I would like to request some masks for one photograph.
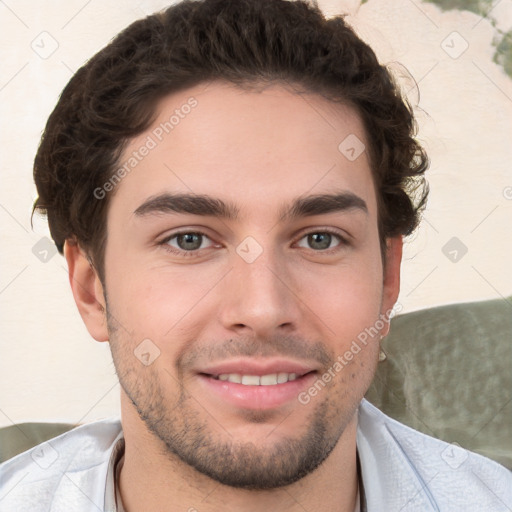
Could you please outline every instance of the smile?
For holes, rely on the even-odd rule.
[[[242,370],[237,371],[233,368],[219,372],[206,373],[202,372],[197,375],[202,390],[201,394],[204,398],[208,397],[211,403],[217,403],[218,407],[251,410],[268,410],[277,408],[287,405],[297,404],[298,395],[314,382],[318,375],[317,371],[298,370],[294,371],[282,371],[264,372]]]
[[[260,376],[256,375],[243,375],[238,373],[220,374],[217,378],[218,380],[250,386],[267,386],[281,384],[291,381],[297,380],[297,373],[291,373],[281,372],[279,373],[274,373]]]

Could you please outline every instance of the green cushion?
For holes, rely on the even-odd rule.
[[[448,442],[455,442],[465,448],[493,459],[512,469],[512,298],[457,304],[427,309],[398,316],[391,321],[391,333],[382,343],[387,359],[380,363],[374,382],[366,396],[368,400],[390,416],[420,431]]]
[[[75,427],[76,425],[64,423],[22,423],[14,425],[0,428],[0,462],[4,461],[43,442],[59,435]]]

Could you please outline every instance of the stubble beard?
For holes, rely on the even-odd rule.
[[[226,486],[254,490],[269,490],[293,484],[318,468],[331,453],[356,412],[361,397],[340,400],[340,391],[322,390],[323,397],[317,397],[305,406],[297,402],[297,407],[307,407],[311,410],[298,429],[305,432],[298,437],[273,436],[277,439],[273,444],[262,438],[262,443],[237,441],[223,428],[219,419],[214,419],[185,388],[183,380],[179,378],[179,394],[176,400],[166,397],[155,365],[143,366],[126,347],[136,346],[129,340],[120,338],[120,331],[115,326],[107,307],[111,350],[116,370],[121,386],[149,431],[159,440],[172,461],[178,459],[197,471]],[[252,423],[263,423],[269,418],[265,413],[247,411],[243,418]],[[278,434],[279,424],[270,435]],[[286,416],[281,422],[286,423]]]

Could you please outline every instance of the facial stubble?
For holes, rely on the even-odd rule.
[[[222,424],[222,417],[216,417],[202,404],[200,399],[187,391],[181,368],[177,368],[175,375],[158,360],[149,366],[142,364],[134,355],[133,351],[137,343],[125,336],[111,313],[107,302],[106,309],[112,356],[120,384],[149,432],[153,434],[171,461],[179,460],[195,470],[224,485],[253,490],[270,490],[289,485],[301,479],[319,467],[332,451],[356,412],[359,400],[339,396],[341,387],[336,390],[323,389],[323,397],[318,397],[305,406],[297,401],[296,408],[308,407],[308,412],[298,427],[303,433],[297,437],[284,436],[278,429],[293,417],[293,412],[283,416],[278,423],[265,438],[251,442],[238,441]],[[241,413],[241,417],[250,424],[264,423],[271,418],[274,422],[276,413],[246,411]],[[166,396],[164,379],[171,379],[177,389],[173,397]],[[318,358],[325,361],[327,354],[323,353]]]

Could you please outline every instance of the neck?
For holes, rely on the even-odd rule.
[[[212,512],[220,510],[231,512],[242,510],[249,512],[266,512],[270,509],[290,512],[321,509],[326,512],[354,512],[358,488],[356,454],[357,413],[344,431],[333,451],[317,469],[291,485],[270,490],[253,490],[239,489],[224,485],[200,473],[166,450],[159,439],[149,432],[134,410],[129,407],[123,409],[122,419],[125,441],[125,454],[119,477],[119,490],[121,499],[126,512],[138,512],[144,510],[165,510],[169,512]]]

